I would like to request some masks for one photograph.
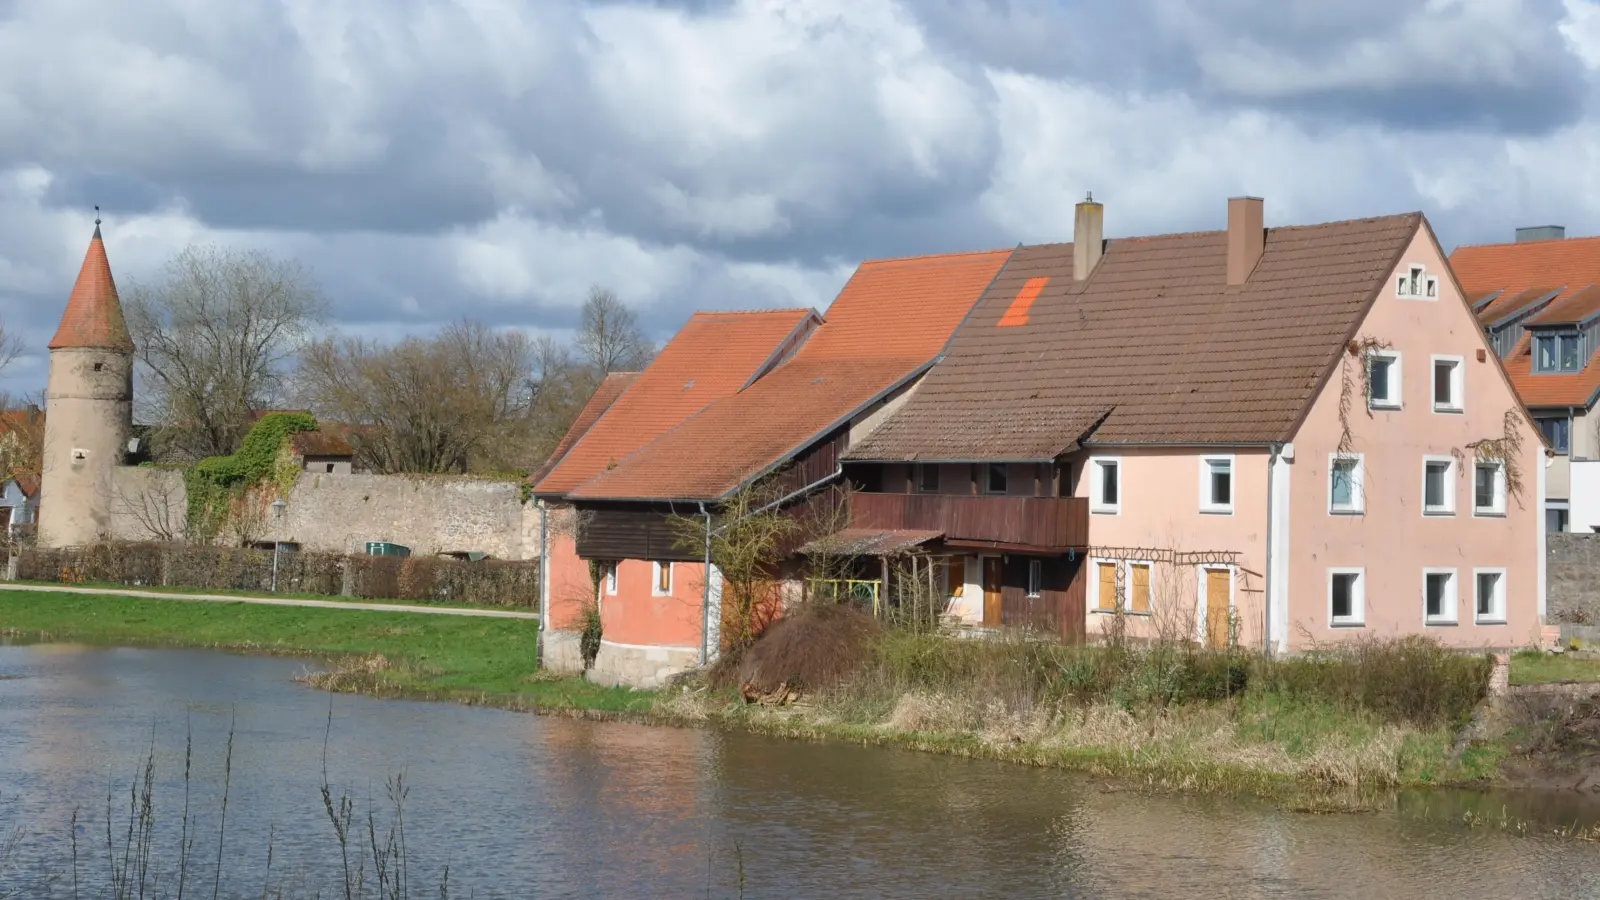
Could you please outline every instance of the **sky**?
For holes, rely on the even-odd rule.
[[[385,340],[429,332],[463,315],[534,333],[570,334],[590,284],[606,285],[635,308],[652,339],[666,340],[693,310],[828,305],[860,260],[1070,239],[1074,204],[1090,191],[1104,204],[1107,237],[1223,227],[1227,196],[1262,195],[1269,227],[1423,209],[1446,246],[1509,240],[1518,225],[1565,224],[1569,235],[1600,233],[1600,0],[590,0],[0,0],[0,318],[28,349],[0,379],[12,391],[43,386],[47,343],[72,285],[99,206],[118,284],[150,279],[185,245],[210,242],[295,258],[312,271],[332,304],[332,329]]]

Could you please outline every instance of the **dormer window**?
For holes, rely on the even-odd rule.
[[[1572,332],[1571,334],[1542,334],[1535,337],[1533,355],[1534,371],[1541,373],[1571,373],[1580,371],[1583,366],[1581,336]]]
[[[1420,265],[1412,265],[1396,279],[1396,297],[1415,299],[1432,299],[1438,296],[1438,277],[1428,274],[1425,267]]]

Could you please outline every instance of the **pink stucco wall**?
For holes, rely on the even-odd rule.
[[[1264,638],[1264,576],[1266,571],[1267,453],[1265,448],[1216,448],[1197,449],[1105,448],[1072,459],[1075,496],[1089,497],[1093,469],[1088,467],[1091,458],[1117,458],[1121,465],[1121,501],[1119,514],[1090,512],[1089,533],[1091,548],[1085,565],[1087,630],[1092,639],[1112,617],[1096,612],[1098,561],[1116,558],[1149,558],[1160,554],[1139,552],[1138,547],[1192,553],[1216,551],[1213,568],[1229,568],[1232,573],[1232,604],[1239,628],[1238,641],[1245,646],[1260,646]],[[1202,567],[1191,562],[1176,566],[1152,560],[1152,615],[1125,617],[1130,636],[1143,637],[1178,630],[1198,635],[1201,610]],[[1233,456],[1233,513],[1229,514],[1201,511],[1201,458],[1205,456]]]
[[[549,510],[546,558],[549,599],[550,628],[561,630],[574,630],[582,627],[581,616],[584,606],[594,600],[594,593],[587,562],[578,557],[574,536],[574,514],[570,508],[553,508]]]
[[[1365,510],[1363,515],[1329,514],[1329,456],[1337,448],[1342,430],[1338,410],[1343,379],[1336,369],[1294,439],[1289,515],[1288,642],[1293,650],[1331,639],[1425,632],[1451,645],[1505,647],[1529,643],[1537,633],[1539,538],[1538,468],[1544,461],[1542,442],[1527,421],[1519,417],[1515,425],[1522,436],[1523,496],[1507,498],[1505,516],[1489,517],[1473,515],[1471,441],[1501,436],[1504,413],[1519,408],[1492,351],[1480,362],[1476,354],[1486,346],[1483,334],[1451,281],[1441,256],[1425,229],[1420,232],[1386,284],[1357,334],[1386,341],[1401,354],[1402,409],[1369,411],[1358,386],[1349,421],[1355,452],[1364,454]],[[1365,567],[1365,618],[1363,628],[1333,628],[1329,623],[1328,568]],[[1422,515],[1424,455],[1450,456],[1453,447],[1467,454],[1454,470],[1455,514],[1446,516]],[[1456,568],[1457,625],[1424,625],[1423,568]],[[1477,625],[1473,613],[1473,567],[1506,568],[1506,625]],[[1460,355],[1464,369],[1464,413],[1432,411],[1432,355]],[[1400,299],[1395,293],[1397,275],[1417,263],[1439,278],[1436,300]]]
[[[654,591],[654,570],[652,561],[628,559],[619,564],[616,594],[603,593],[600,606],[604,640],[609,643],[654,647],[698,648],[701,642],[704,587],[703,563],[674,562],[670,595],[656,595]]]

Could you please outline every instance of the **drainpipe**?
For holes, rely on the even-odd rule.
[[[700,501],[698,506],[705,523],[702,618],[702,633],[699,657],[699,664],[702,668],[707,664],[708,658],[709,626],[709,611],[711,572],[711,539],[712,535],[711,516],[704,502]]]
[[[545,646],[549,615],[549,574],[547,506],[543,500],[535,500],[538,505],[540,522],[539,554],[540,562],[539,587],[539,601],[540,615],[538,629],[539,636],[538,641],[541,669],[545,664]]]
[[[1264,618],[1263,650],[1266,655],[1271,656],[1273,623],[1272,618],[1272,607],[1275,596],[1274,587],[1275,573],[1273,561],[1276,527],[1273,487],[1275,463],[1281,451],[1282,443],[1274,442],[1270,447],[1267,474],[1266,565],[1264,599]]]

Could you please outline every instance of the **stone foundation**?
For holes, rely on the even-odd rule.
[[[658,689],[673,676],[698,666],[698,649],[671,647],[641,647],[617,645],[603,641],[593,668],[587,674],[592,682],[606,686],[623,686],[641,689]]]
[[[541,668],[554,672],[566,674],[581,674],[584,669],[581,652],[580,633],[572,631],[561,631],[552,629],[544,632],[542,636],[541,659]]]

